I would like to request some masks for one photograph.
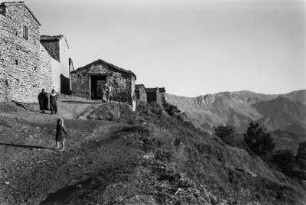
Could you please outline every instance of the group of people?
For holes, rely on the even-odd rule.
[[[43,88],[41,92],[38,96],[38,99],[41,112],[44,113],[45,113],[46,110],[49,110],[49,101],[50,103],[50,107],[51,115],[53,114],[57,114],[57,95],[54,89],[51,92],[50,97],[48,97],[48,92],[47,94]]]
[[[45,89],[42,89],[41,94],[40,92],[38,96],[39,106],[42,113],[45,113],[46,109],[51,111],[51,115],[53,114],[57,114],[57,95],[54,89],[51,92],[49,96],[48,97],[48,93],[45,92]],[[64,121],[63,119],[59,119],[57,120],[56,131],[56,135],[55,139],[56,143],[56,150],[57,150],[61,151],[65,149],[65,141],[64,134],[67,135],[67,133],[66,129],[64,125]],[[104,88],[102,90],[102,102],[111,102],[113,98],[113,88],[111,84],[106,83]],[[50,105],[49,107],[49,103],[50,101]]]
[[[111,84],[110,83],[106,83],[104,87],[103,85],[102,92],[102,102],[111,102],[113,99],[113,88]]]
[[[49,101],[50,103],[50,107],[51,115],[53,114],[57,114],[57,95],[54,89],[51,92],[49,98],[48,96],[48,92],[47,94],[43,88],[41,92],[38,96],[39,106],[42,113],[45,113],[46,110],[49,110]],[[64,134],[68,135],[67,134],[66,129],[64,125],[64,121],[63,119],[59,119],[57,120],[56,131],[56,135],[55,139],[56,143],[56,148],[54,149],[61,151],[65,149],[65,141]]]

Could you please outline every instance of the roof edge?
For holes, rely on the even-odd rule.
[[[93,61],[93,62],[86,65],[82,67],[80,67],[70,73],[75,73],[81,70],[88,68],[92,65],[94,64],[101,63],[106,64],[118,70],[119,71],[131,74],[132,75],[135,77],[135,81],[137,77],[136,76],[131,70],[127,70],[119,67],[113,64],[107,62],[101,59],[100,59]]]

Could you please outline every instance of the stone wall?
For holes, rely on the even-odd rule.
[[[71,73],[72,94],[90,99],[91,99],[91,76],[95,76],[98,75],[106,77],[106,82],[112,84],[113,88],[113,101],[126,102],[132,105],[135,100],[133,102],[133,97],[135,86],[135,77],[128,73],[119,72],[113,69],[106,65],[100,64],[94,64],[85,68],[85,67],[72,72]]]
[[[147,102],[150,103],[156,103],[162,105],[164,101],[165,88],[146,88],[147,96]]]
[[[23,3],[6,3],[0,5],[0,7],[5,8],[0,10],[5,12],[0,13],[0,87],[0,101],[7,100],[12,100],[20,102],[26,102],[30,103],[37,102],[37,96],[43,87],[49,93],[53,88],[57,91],[61,91],[61,75],[65,76],[65,80],[69,78],[69,71],[71,62],[69,62],[69,49],[65,39],[56,44],[59,46],[54,50],[57,52],[52,53],[53,57],[50,56],[50,52],[46,50],[44,46],[41,45],[40,38],[40,24],[28,9]],[[24,25],[28,29],[28,38],[24,38]],[[53,58],[63,59],[60,62]]]
[[[146,103],[147,101],[147,95],[145,87],[143,84],[139,84],[141,85],[136,85],[136,90],[135,88],[136,95],[136,99],[138,102],[142,102]]]
[[[41,84],[41,88],[45,89],[46,92],[50,92],[50,94],[52,89],[53,89],[57,91],[59,90],[59,85],[60,81],[59,80],[59,76],[58,78],[56,77],[60,75],[60,67],[59,62],[54,59],[51,57],[50,56],[47,50],[41,44],[40,49],[40,58],[39,65],[42,69],[43,67],[41,74],[41,81],[40,79]]]
[[[7,7],[5,16],[0,14],[0,67],[1,87],[2,85],[0,95],[1,95],[0,99],[9,99],[24,102],[37,102],[37,94],[40,90],[40,84],[41,68],[39,65],[39,49],[40,45],[39,41],[40,31],[40,26],[38,23],[29,12],[23,4]],[[28,30],[28,39],[23,39],[23,26],[27,26]]]
[[[41,43],[45,49],[49,54],[52,58],[58,62],[54,68],[53,71],[52,75],[53,83],[57,92],[60,92],[66,94],[70,93],[70,72],[72,61],[70,57],[70,51],[67,42],[64,37],[62,35],[58,36],[42,36],[41,41]]]
[[[49,40],[51,41],[41,41],[41,43],[45,48],[48,52],[50,56],[54,59],[58,61],[60,61],[60,50],[58,41],[53,41]]]

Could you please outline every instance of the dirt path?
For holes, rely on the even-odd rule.
[[[8,112],[0,114],[0,204],[38,204],[51,193],[59,193],[60,197],[56,197],[59,201],[64,200],[69,195],[69,191],[57,191],[62,189],[66,190],[76,186],[80,187],[94,176],[101,175],[98,173],[106,173],[107,170],[117,166],[124,166],[129,167],[128,162],[137,160],[138,153],[131,153],[129,149],[124,150],[124,146],[118,144],[120,140],[117,135],[124,131],[128,125],[123,123],[104,121],[94,121],[75,119],[68,119],[73,117],[82,118],[96,108],[100,104],[92,103],[85,103],[81,102],[81,106],[74,102],[62,102],[59,106],[61,110],[58,115],[41,114],[35,106],[21,112],[13,113]],[[67,146],[65,150],[60,152],[54,150],[55,144],[55,122],[59,117],[63,117],[68,132],[67,139]],[[43,204],[53,204],[54,195],[50,195]]]

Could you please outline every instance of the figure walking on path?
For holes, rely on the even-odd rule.
[[[65,128],[63,119],[59,119],[57,120],[56,133],[56,150],[64,150],[65,148],[65,139],[63,135],[63,132],[66,136],[67,135],[66,128]]]
[[[50,95],[50,104],[51,116],[54,112],[54,114],[57,114],[57,94],[56,94],[54,89],[53,89]]]
[[[44,113],[45,113],[45,110],[48,110],[48,98],[47,94],[46,94],[44,89],[43,88],[41,92],[38,96],[38,99],[41,112]]]

